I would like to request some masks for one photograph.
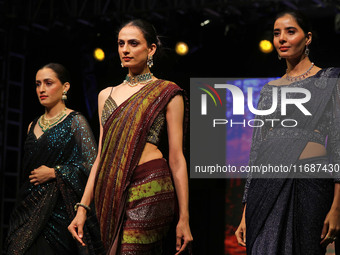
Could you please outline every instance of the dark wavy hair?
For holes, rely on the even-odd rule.
[[[63,84],[70,81],[70,75],[67,69],[62,65],[58,63],[50,63],[45,65],[38,70],[40,70],[44,68],[49,68],[53,70],[56,74],[57,77],[60,81]]]

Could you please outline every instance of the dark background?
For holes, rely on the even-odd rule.
[[[29,122],[43,113],[44,109],[40,106],[35,91],[35,73],[42,66],[50,62],[58,62],[66,66],[71,73],[71,87],[67,106],[82,112],[88,119],[97,138],[98,135],[97,95],[104,87],[118,85],[125,77],[128,70],[121,68],[117,51],[116,32],[123,21],[135,18],[143,18],[153,23],[161,37],[163,48],[161,56],[156,60],[152,71],[157,77],[174,81],[189,92],[190,77],[274,77],[283,75],[286,69],[284,60],[279,61],[275,51],[269,54],[263,54],[258,49],[259,40],[266,38],[271,40],[273,20],[276,13],[287,8],[298,9],[311,19],[314,29],[310,58],[319,67],[340,66],[339,52],[340,38],[340,3],[336,0],[289,0],[285,1],[263,0],[195,0],[187,1],[169,0],[165,1],[149,0],[99,0],[95,1],[59,0],[0,0],[0,114],[1,127],[0,131],[1,199],[1,241],[5,238],[9,216],[13,206],[18,187],[19,169],[21,158],[22,145]],[[224,254],[225,218],[225,210],[226,202],[234,201],[233,214],[227,219],[237,224],[241,216],[241,204],[242,182],[222,179],[190,179],[190,211],[194,254]],[[177,41],[185,41],[190,47],[189,55],[179,57],[173,49]],[[91,56],[95,47],[100,47],[105,51],[106,57],[104,61],[98,62]],[[8,153],[12,146],[17,148],[17,153]],[[208,19],[210,23],[203,27],[199,24]],[[9,111],[16,107],[18,111]],[[226,193],[233,196],[226,198]],[[189,163],[188,150],[186,155]]]

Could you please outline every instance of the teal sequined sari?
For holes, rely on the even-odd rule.
[[[10,222],[10,227],[6,243],[7,254],[15,254],[36,253],[32,250],[38,250],[40,254],[47,253],[42,250],[49,247],[57,254],[101,254],[100,237],[98,225],[90,223],[96,218],[90,215],[86,226],[84,239],[87,244],[86,249],[79,247],[67,229],[75,214],[73,207],[75,203],[80,201],[91,168],[97,154],[96,145],[92,132],[85,118],[80,113],[71,112],[63,121],[48,130],[37,139],[33,131],[38,119],[33,122],[26,138],[23,164],[22,183],[15,209],[12,214]],[[52,181],[36,186],[30,183],[29,178],[30,172],[37,168],[44,165],[55,169],[56,178]]]

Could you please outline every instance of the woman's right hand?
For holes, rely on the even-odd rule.
[[[82,239],[83,237],[83,228],[87,217],[86,214],[86,209],[82,207],[78,207],[77,213],[75,217],[68,227],[69,232],[70,232],[74,239],[76,239],[82,246],[86,246]]]
[[[246,246],[246,230],[245,213],[246,207],[245,205],[243,212],[241,221],[238,228],[237,229],[235,233],[238,243],[241,246]]]

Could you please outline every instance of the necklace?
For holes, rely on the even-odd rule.
[[[287,72],[288,70],[287,68],[286,72],[286,77],[285,77],[288,81],[292,81],[292,82],[296,81],[301,80],[307,77],[314,65],[313,61],[310,67],[309,67],[307,71],[300,75],[296,76],[289,76]]]
[[[132,77],[128,75],[126,75],[124,82],[125,83],[127,83],[130,87],[134,87],[139,84],[145,84],[150,81],[152,80],[153,74],[151,73],[146,73],[142,74]]]
[[[40,116],[38,123],[42,130],[44,132],[50,128],[51,127],[58,123],[60,120],[66,116],[66,112],[67,108],[65,107],[63,111],[62,111],[57,115],[54,117],[50,119],[47,119],[46,117],[46,113]]]

